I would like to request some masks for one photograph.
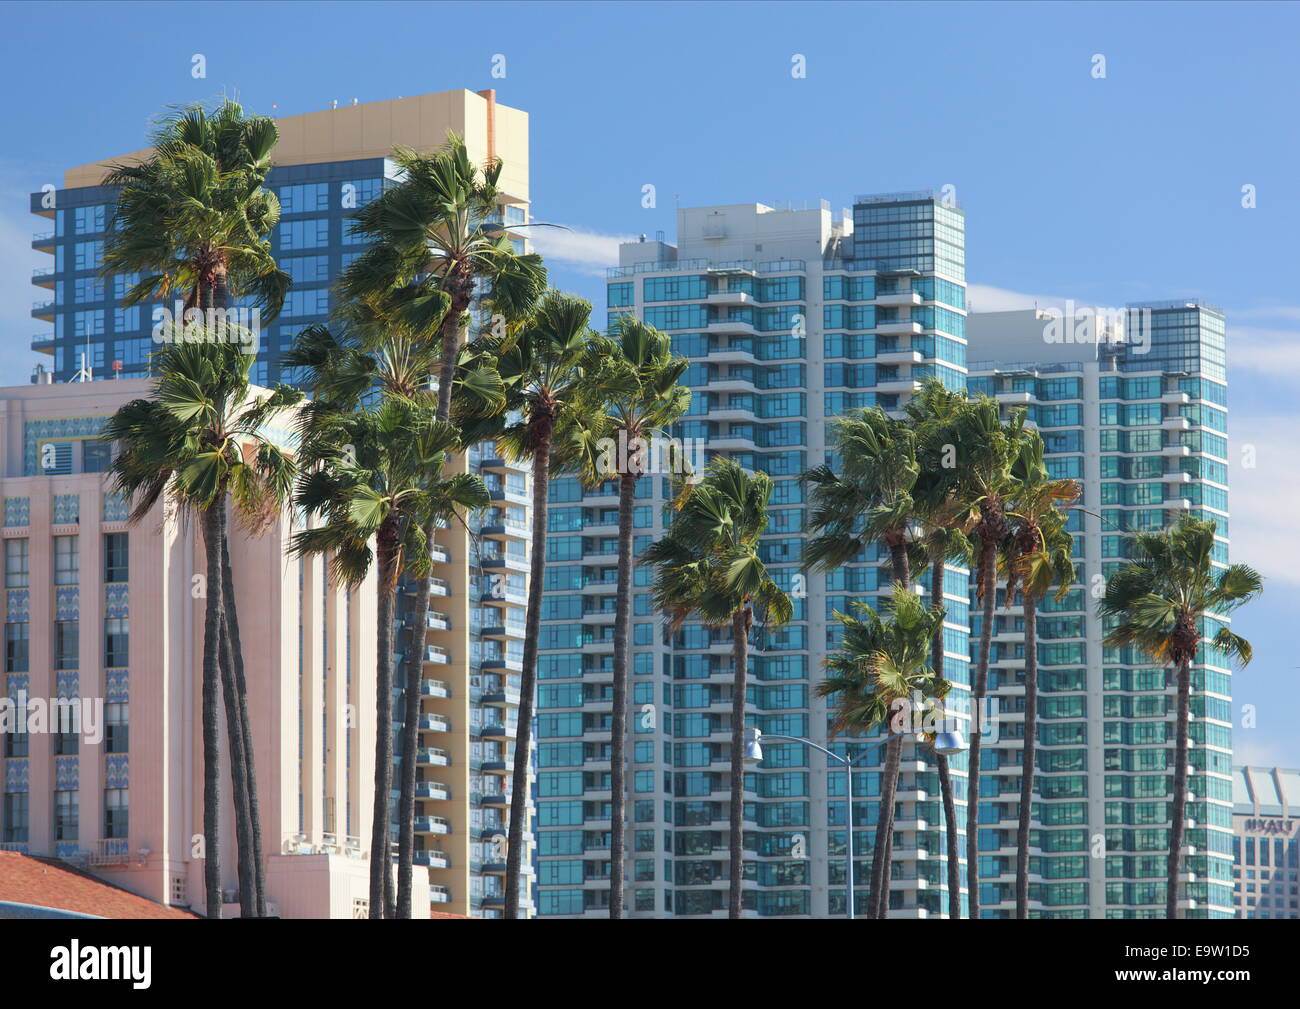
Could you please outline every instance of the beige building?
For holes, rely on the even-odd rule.
[[[527,471],[504,462],[487,445],[463,462],[482,475],[495,496],[492,509],[475,520],[472,538],[457,524],[440,534],[433,609],[425,628],[410,627],[408,592],[401,599],[402,623],[394,648],[405,659],[422,662],[421,737],[417,760],[417,863],[428,876],[433,910],[490,917],[501,915],[507,819],[528,571],[529,493]],[[281,135],[267,185],[279,195],[283,218],[271,236],[273,254],[295,280],[281,316],[262,328],[253,381],[263,385],[300,380],[279,359],[304,326],[329,321],[334,281],[364,246],[352,242],[348,218],[397,178],[393,147],[435,150],[452,131],[464,137],[471,160],[502,159],[500,223],[507,231],[528,219],[528,115],[497,102],[495,91],[451,91],[334,108],[277,119]],[[51,231],[34,236],[33,245],[53,258],[32,280],[50,295],[31,314],[54,328],[33,338],[33,349],[45,355],[40,377],[71,384],[79,377],[118,377],[137,390],[148,370],[150,310],[121,310],[121,295],[132,278],[110,277],[95,285],[115,193],[101,184],[106,167],[145,156],[138,151],[71,168],[65,174],[65,190],[32,194],[32,210]],[[275,801],[290,804],[283,836],[268,837],[267,850],[345,849],[348,836],[369,838],[370,799],[328,802],[345,794],[318,787],[317,776],[335,779],[340,753],[322,752],[321,717],[303,720],[312,758],[304,761],[302,827],[298,826],[296,785]],[[242,629],[246,640],[287,641],[288,660],[297,658],[297,572],[285,567],[290,589],[281,611],[259,607]],[[91,395],[67,384],[13,392],[17,398]],[[524,914],[533,913],[531,822],[526,835]],[[290,694],[265,700],[297,725],[296,685]],[[313,560],[304,573],[304,593],[319,601],[323,576]],[[372,759],[373,737],[363,746],[353,738],[353,767]],[[273,533],[248,549],[267,551],[265,565],[278,555]],[[303,632],[305,652],[324,647],[315,629]],[[329,679],[320,687],[332,704],[340,685]],[[324,693],[307,699],[309,712],[328,699]],[[323,725],[335,725],[327,710]],[[301,869],[303,854],[290,864]]]
[[[199,526],[162,504],[137,524],[126,522],[126,503],[106,487],[104,447],[95,439],[105,419],[124,401],[147,394],[147,382],[123,381],[18,387],[0,390],[0,494],[3,498],[6,614],[5,689],[11,721],[3,737],[0,842],[6,849],[63,857],[152,900],[203,910],[201,697],[205,561]],[[291,530],[286,517],[257,539],[236,533],[231,540],[261,806],[269,899],[282,917],[351,917],[366,908],[374,738],[374,586],[349,591],[328,586],[322,558],[289,558],[286,549]],[[233,905],[237,882],[229,774],[223,767],[223,884]],[[50,699],[79,702],[60,722]]]

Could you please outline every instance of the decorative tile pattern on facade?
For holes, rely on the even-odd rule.
[[[79,685],[79,671],[61,671],[56,673],[56,690],[58,699],[80,698]]]
[[[55,856],[58,858],[76,858],[80,853],[80,844],[76,841],[62,841],[56,842],[55,849]]]
[[[56,596],[56,620],[79,620],[79,586],[62,586],[57,589]]]
[[[30,507],[30,498],[25,497],[8,497],[4,498],[5,507],[4,526],[9,527],[20,527],[29,525]]]
[[[128,520],[130,508],[130,501],[128,496],[115,492],[108,492],[103,495],[102,502],[102,521],[106,523],[117,522],[124,522]]]
[[[55,494],[54,499],[54,523],[58,525],[79,523],[80,515],[80,494]]]
[[[129,788],[129,759],[127,755],[110,755],[105,758],[105,788]]]
[[[30,589],[13,589],[6,592],[6,623],[24,623],[30,620]]]
[[[50,418],[24,422],[24,474],[28,476],[38,476],[40,443],[47,440],[58,439],[66,440],[98,437],[107,418],[101,417],[90,417]]]
[[[6,770],[5,791],[12,793],[26,793],[29,789],[29,760],[25,758],[12,758],[6,761]]]
[[[125,583],[111,583],[106,586],[105,593],[105,616],[109,619],[129,618],[129,585]]]
[[[74,756],[67,757],[56,757],[55,791],[74,790],[79,789],[79,758]]]
[[[17,701],[20,693],[27,693],[30,689],[30,675],[26,673],[8,674],[7,696],[12,700]]]
[[[106,703],[124,703],[129,702],[129,671],[125,669],[110,669],[105,672],[105,681]]]

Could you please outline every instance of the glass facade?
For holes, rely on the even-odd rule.
[[[673,263],[629,263],[609,271],[609,315],[632,312],[671,334],[675,351],[690,360],[691,410],[670,433],[709,457],[726,454],[775,481],[761,557],[794,602],[794,621],[779,630],[758,625],[752,637],[746,722],[766,732],[809,738],[841,752],[862,753],[849,797],[845,771],[808,747],[774,740],[764,744],[764,762],[745,774],[746,909],[761,917],[843,915],[849,817],[855,826],[856,910],[864,913],[884,748],[874,740],[829,739],[825,701],[812,694],[827,650],[836,646],[838,624],[831,615],[858,598],[876,603],[889,588],[888,562],[874,552],[826,576],[801,572],[807,506],[799,475],[827,459],[827,421],[850,407],[874,405],[897,411],[930,374],[959,389],[965,386],[965,299],[961,211],[915,197],[903,200],[862,198],[852,218],[879,222],[849,233],[825,213],[762,210],[731,224],[774,256],[741,260],[703,239],[681,246]],[[605,915],[609,899],[610,743],[618,488],[584,489],[573,479],[553,480],[538,705],[539,915]],[[628,914],[642,917],[725,916],[732,669],[730,630],[688,622],[670,638],[650,603],[650,569],[635,569],[627,815]],[[934,758],[911,742],[905,745],[894,848],[894,914],[945,915],[943,822]],[[968,710],[969,657],[965,570],[949,571],[948,676],[958,684],[951,708],[964,720]],[[637,553],[663,534],[671,518],[669,475],[653,474],[639,480],[634,547]],[[778,232],[805,248],[820,247],[821,259],[778,258],[786,247],[764,237]],[[965,757],[951,761],[964,832]]]

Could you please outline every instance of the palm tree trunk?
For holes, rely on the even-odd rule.
[[[967,865],[969,918],[978,920],[980,913],[978,855],[978,808],[979,800],[981,732],[989,662],[996,590],[995,565],[997,542],[990,538],[981,540],[978,578],[982,593],[982,622],[976,673],[972,694],[973,712],[969,753],[967,815]]]
[[[243,918],[256,917],[255,872],[252,856],[251,823],[248,800],[247,765],[245,751],[245,739],[239,719],[239,703],[237,697],[227,608],[220,626],[220,646],[221,682],[226,720],[237,848],[240,913]],[[224,501],[213,506],[224,509]]]
[[[408,920],[412,915],[416,758],[419,743],[420,689],[423,676],[423,661],[427,617],[430,607],[431,574],[417,581],[417,596],[411,609],[410,650],[406,658],[403,691],[403,716],[398,811],[398,853],[396,917]],[[430,526],[428,539],[432,543],[434,526]]]
[[[551,436],[555,417],[543,413],[536,420],[532,477],[533,519],[526,629],[521,676],[520,701],[513,766],[505,889],[504,918],[511,919],[519,918],[520,882],[528,792],[528,773],[536,675],[536,667],[545,566]]]
[[[873,856],[871,902],[868,915],[873,918],[885,918],[889,909],[890,863],[892,859],[892,840],[896,792],[900,766],[903,736],[891,732],[886,743],[886,756],[882,777],[880,802]]]
[[[472,275],[457,267],[460,276],[451,282],[450,308],[442,323],[442,342],[439,381],[437,417],[440,421],[449,419],[456,366],[461,342],[460,328],[462,316],[469,306],[473,283]]]
[[[221,568],[221,544],[225,527],[225,508],[214,506],[204,511],[202,522],[206,560],[206,594],[202,678],[202,705],[201,710],[204,769],[203,803],[204,839],[204,869],[206,912],[209,918],[222,918],[220,827],[220,641],[224,619]]]
[[[260,818],[260,803],[258,795],[255,757],[248,708],[248,692],[239,626],[232,567],[229,554],[229,541],[227,536],[223,541],[223,593],[226,633],[231,643],[236,696],[241,730],[244,739],[245,775],[254,867],[256,917],[266,917],[268,912],[265,879],[265,865]]]
[[[398,854],[395,916],[404,919],[412,917],[412,907],[416,769],[415,754],[419,744],[420,687],[423,679],[423,652],[433,575],[432,570],[417,581],[415,602],[410,614],[412,621],[411,631],[412,655],[406,662],[403,688],[402,761],[398,785]],[[437,420],[449,421],[456,363],[460,345],[460,320],[469,301],[454,297],[451,308],[441,324],[442,347],[440,369]],[[431,551],[434,546],[437,526],[431,523],[425,531],[426,542]]]
[[[1029,839],[1035,766],[1037,683],[1036,629],[1036,603],[1031,593],[1022,589],[1025,639],[1025,701],[1024,732],[1019,817],[1017,830],[1016,917],[1020,919],[1028,918],[1028,883]]]
[[[610,919],[623,918],[624,892],[625,828],[625,754],[627,715],[627,700],[630,659],[630,635],[632,592],[634,499],[638,476],[634,473],[622,473],[620,479],[618,561],[618,573],[614,635],[613,710],[611,724],[611,852]]]
[[[1176,919],[1179,894],[1179,874],[1184,833],[1188,762],[1188,733],[1190,690],[1190,660],[1186,659],[1179,664],[1177,675],[1178,696],[1174,789],[1167,869],[1166,919]]]
[[[947,860],[947,879],[949,911],[949,920],[961,918],[959,832],[949,764],[947,756],[936,752],[936,762],[945,817],[945,833]],[[932,561],[931,605],[942,606],[944,597],[945,563],[942,556],[937,556]],[[945,663],[945,647],[942,626],[936,632],[932,646],[932,665],[937,674],[942,677]]]
[[[729,884],[728,919],[739,919],[743,914],[743,873],[744,745],[748,650],[749,616],[748,606],[744,606],[734,614],[732,620],[734,673],[731,721],[729,828]]]
[[[393,528],[380,530],[377,547],[378,593],[376,643],[376,733],[369,900],[369,918],[374,919],[392,917],[390,816],[393,751],[392,741],[393,619],[395,596],[396,561]]]
[[[889,896],[892,874],[892,847],[896,806],[895,797],[897,790],[903,738],[901,734],[890,736],[886,746],[886,765],[882,782],[881,808],[877,826],[875,857],[873,862],[872,917],[884,919],[888,916]],[[903,532],[886,537],[890,553],[893,581],[910,588],[910,566],[906,548],[906,538]]]

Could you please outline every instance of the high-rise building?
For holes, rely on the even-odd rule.
[[[0,707],[0,847],[68,860],[154,901],[204,910],[203,799],[201,712],[205,555],[198,524],[162,502],[136,524],[127,522],[128,504],[106,485],[107,448],[97,437],[115,408],[148,392],[145,380],[109,383],[42,384],[0,389],[0,494],[4,506],[5,652]],[[259,537],[232,535],[230,545],[256,755],[268,899],[281,917],[352,917],[367,910],[374,750],[374,578],[352,591],[330,587],[322,557],[289,557],[290,522],[286,514]],[[229,774],[222,762],[223,889],[232,903],[238,882]],[[427,888],[424,868],[415,883]]]
[[[527,471],[504,464],[488,447],[463,462],[485,478],[495,497],[488,534],[473,538],[457,523],[438,534],[433,610],[424,629],[412,628],[403,603],[399,651],[405,662],[419,656],[424,663],[418,776],[416,858],[429,872],[436,910],[488,916],[501,914],[506,807],[517,705],[517,612],[509,607],[526,584],[529,492]],[[279,198],[283,216],[270,236],[273,255],[294,281],[279,317],[259,327],[253,379],[257,384],[296,383],[302,378],[279,361],[301,330],[330,320],[336,279],[366,248],[349,218],[398,178],[394,146],[433,151],[452,130],[464,138],[472,162],[501,158],[501,206],[494,220],[506,228],[527,222],[529,194],[528,115],[497,102],[495,92],[452,91],[353,105],[277,119],[280,135],[267,185]],[[170,307],[149,303],[125,309],[120,300],[139,277],[99,275],[116,190],[101,184],[108,166],[147,157],[147,150],[68,169],[62,189],[32,194],[31,211],[47,219],[52,229],[34,236],[33,246],[52,255],[53,266],[36,271],[33,282],[50,293],[32,309],[33,317],[53,325],[33,339],[33,349],[49,356],[33,380],[64,382],[147,376],[155,308]],[[484,584],[509,588],[501,598],[484,591]],[[523,865],[532,865],[531,830]],[[531,914],[531,894],[525,886],[524,911]],[[401,705],[395,704],[395,718],[400,730]],[[525,240],[511,236],[521,251]]]
[[[693,390],[691,409],[672,434],[772,477],[775,483],[761,555],[776,581],[794,597],[794,620],[783,629],[755,629],[747,717],[764,731],[808,738],[845,753],[847,739],[829,740],[826,703],[813,694],[825,655],[838,639],[833,610],[848,611],[851,598],[877,602],[891,588],[888,561],[874,550],[829,575],[801,575],[807,513],[800,473],[828,459],[826,422],[850,407],[876,405],[897,412],[928,376],[965,390],[964,220],[961,210],[929,192],[863,197],[837,218],[825,202],[783,207],[748,204],[678,210],[678,245],[647,241],[624,244],[608,279],[609,318],[630,312],[671,335],[674,350],[692,362],[684,380]],[[610,745],[618,487],[585,490],[571,477],[552,480],[538,703],[539,915],[604,916],[609,902]],[[634,580],[633,663],[629,713],[628,913],[640,917],[719,916],[726,914],[730,714],[732,676],[730,631],[690,621],[669,640],[648,595],[651,571],[638,567]],[[746,776],[747,873],[743,901],[749,915],[821,917],[845,913],[847,824],[856,824],[857,907],[864,911],[883,751],[878,734],[863,751],[850,801],[843,769],[801,743],[765,742],[763,763]],[[934,758],[909,739],[903,752],[891,901],[899,915],[946,916],[943,822]],[[968,710],[967,573],[948,569],[947,676],[957,684],[951,707],[964,719]],[[642,477],[634,517],[637,552],[662,535],[671,517],[669,474]],[[962,830],[965,822],[965,755],[952,760]]]
[[[1300,914],[1300,770],[1274,767],[1235,766],[1233,770],[1233,894],[1237,918],[1296,919]]]
[[[1195,299],[1104,308],[975,313],[969,317],[970,391],[994,396],[1008,410],[1022,407],[1044,438],[1051,474],[1081,481],[1083,498],[1069,516],[1078,579],[1062,601],[1048,595],[1038,615],[1039,706],[1036,797],[1030,868],[1030,913],[1047,917],[1163,918],[1176,704],[1175,674],[1130,648],[1104,648],[1105,626],[1095,608],[1106,580],[1132,556],[1130,533],[1165,529],[1185,513],[1218,523],[1213,563],[1225,566],[1228,556],[1225,319],[1219,310]],[[1193,917],[1232,917],[1231,676],[1227,659],[1205,644],[1193,669],[1183,915]],[[1014,917],[1015,847],[1022,760],[1025,632],[1020,606],[999,588],[988,686],[998,720],[997,741],[986,741],[979,834],[981,899],[984,916]],[[1211,638],[1222,618],[1206,614],[1202,634]],[[979,634],[980,614],[974,614],[971,634]]]

